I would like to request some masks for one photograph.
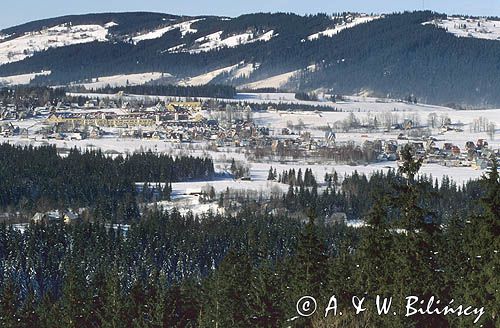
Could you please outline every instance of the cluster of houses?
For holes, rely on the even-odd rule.
[[[477,169],[485,169],[489,164],[491,155],[496,151],[488,146],[488,142],[484,139],[479,139],[475,141],[468,141],[463,145],[459,145],[449,142],[441,141],[434,137],[413,138],[399,137],[395,139],[375,140],[366,139],[358,146],[366,154],[371,154],[372,157],[368,156],[364,157],[378,162],[399,160],[401,151],[406,144],[410,143],[415,151],[416,155],[423,158],[425,163],[433,163],[445,166],[450,166],[471,167]],[[339,147],[354,142],[336,142],[335,133],[331,131],[326,132],[324,138],[312,138],[309,132],[303,132],[297,135],[293,134],[288,128],[283,128],[281,132],[281,137],[271,137],[271,149],[273,153],[285,153],[288,151],[309,151],[307,156],[314,156],[316,150],[334,150]],[[369,136],[365,134],[361,138],[368,138]],[[319,156],[324,152],[316,152]]]
[[[88,110],[79,113],[71,112],[54,112],[48,116],[46,122],[50,124],[64,124],[72,126],[73,128],[90,126],[127,128],[130,127],[150,127],[166,123],[179,122],[201,122],[204,118],[200,111],[202,107],[200,102],[185,102],[187,103],[176,102],[165,105],[160,103],[151,108],[141,110],[129,108],[125,114],[113,112],[95,111]]]
[[[307,156],[323,156],[349,144],[357,144],[364,154],[363,161],[395,161],[399,159],[399,153],[403,145],[411,143],[417,154],[429,163],[435,163],[447,166],[465,166],[484,169],[493,151],[484,139],[469,141],[462,145],[441,141],[433,137],[410,138],[403,132],[396,139],[377,140],[369,140],[368,135],[361,135],[363,142],[338,142],[334,130],[328,130],[322,138],[312,137],[310,131],[295,131],[291,128],[282,128],[280,132],[257,126],[251,118],[252,108],[235,107],[227,105],[225,111],[219,107],[217,112],[226,113],[217,119],[209,119],[203,110],[208,109],[208,103],[182,101],[160,102],[154,106],[145,108],[122,101],[120,108],[111,100],[104,101],[89,100],[82,106],[62,103],[48,108],[34,108],[22,111],[12,106],[0,108],[0,118],[7,121],[0,125],[0,136],[8,137],[19,135],[31,138],[39,136],[43,139],[76,140],[99,138],[109,134],[125,138],[134,138],[183,142],[207,141],[218,147],[246,147],[264,149],[275,154],[294,154],[307,153]],[[20,128],[12,123],[13,119],[38,115],[45,118],[43,127],[34,132],[28,128]],[[402,123],[393,125],[390,130],[410,130],[415,127],[412,120],[406,120]],[[448,119],[443,125],[440,135],[449,131],[462,131],[461,126],[455,125]]]
[[[31,222],[37,224],[43,223],[45,224],[49,224],[63,222],[66,224],[71,224],[81,220],[80,214],[72,210],[68,210],[64,211],[54,210],[55,211],[42,212],[38,212],[31,217]]]
[[[219,120],[206,118],[202,111],[207,108],[201,102],[170,102],[168,103],[159,103],[153,107],[145,109],[134,107],[127,108],[126,111],[95,111],[92,107],[97,105],[92,103],[87,105],[88,109],[80,112],[70,111],[55,111],[49,115],[45,121],[47,127],[41,130],[44,138],[49,138],[72,140],[79,140],[89,138],[99,138],[105,135],[107,130],[124,138],[134,138],[160,140],[179,142],[208,141],[213,143],[218,147],[230,146],[237,147],[243,147],[255,145],[265,142],[270,143],[267,137],[269,133],[269,128],[263,127],[257,127],[251,119],[239,118],[232,118],[225,120],[222,125]]]

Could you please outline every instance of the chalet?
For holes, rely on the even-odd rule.
[[[472,141],[467,141],[465,145],[465,149],[470,150],[476,151],[476,146],[474,142]]]
[[[476,158],[472,165],[472,169],[473,168],[477,170],[483,170],[487,168],[489,163],[489,161],[488,160],[484,158],[478,158],[480,157]]]
[[[487,147],[488,145],[488,143],[483,139],[478,139],[476,143],[477,149],[482,149],[483,147]]]
[[[63,216],[63,222],[66,224],[70,224],[75,223],[80,219],[78,215],[75,213],[71,211],[66,211],[64,215]]]
[[[39,213],[41,212],[36,213],[31,219],[32,222],[38,224],[43,223],[47,224],[57,222],[60,220],[60,216],[58,211],[50,211],[52,212]]]
[[[451,151],[454,156],[459,156],[461,153],[460,148],[457,146],[452,146]]]

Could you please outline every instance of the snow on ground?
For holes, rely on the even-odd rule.
[[[44,51],[50,48],[60,47],[77,44],[88,43],[96,41],[102,42],[107,40],[108,28],[98,25],[58,25],[58,26],[47,28],[40,31],[30,32],[10,40],[0,42],[0,64],[2,64],[19,61],[31,56],[36,52]]]
[[[248,78],[251,74],[255,70],[258,65],[257,66],[253,64],[242,64],[236,69],[232,71],[232,74],[233,78]]]
[[[215,78],[221,74],[230,72],[239,66],[238,65],[238,64],[219,69],[203,74],[193,77],[188,78],[178,83],[180,84],[178,85],[189,86],[203,85],[207,84]]]
[[[110,76],[106,76],[92,79],[92,82],[84,83],[74,83],[73,85],[83,86],[89,89],[95,89],[102,88],[107,86],[116,87],[120,87],[128,85],[141,85],[165,77],[171,77],[170,73],[154,72],[150,72],[146,73],[125,74]]]
[[[500,20],[492,20],[485,18],[470,18],[452,17],[448,17],[448,19],[442,20],[434,20],[430,22],[423,23],[424,25],[431,24],[444,29],[448,32],[460,37],[468,37],[492,40],[500,40]]]
[[[422,104],[409,104],[393,99],[370,98],[364,97],[346,97],[346,101],[331,102],[324,97],[317,101],[309,101],[297,100],[294,93],[238,93],[234,101],[244,101],[259,104],[273,102],[284,104],[294,104],[314,106],[321,106],[335,108],[339,110],[352,112],[391,111],[433,111],[450,111],[451,109],[446,107]]]
[[[191,213],[194,215],[200,215],[206,213],[210,211],[214,213],[220,212],[219,213],[223,212],[223,209],[219,208],[217,203],[201,203],[198,196],[190,195],[178,194],[174,194],[179,191],[174,191],[171,201],[164,201],[156,203],[157,206],[169,211],[173,210],[174,208],[178,210],[181,214],[185,215]]]
[[[172,201],[159,203],[167,209],[177,207],[182,213],[191,212],[198,214],[211,210],[215,212],[220,211],[216,203],[206,204],[200,202],[199,194],[213,186],[217,194],[228,188],[234,190],[246,190],[264,198],[274,193],[278,194],[287,191],[288,185],[267,181],[268,170],[272,166],[279,173],[292,168],[296,171],[311,168],[319,183],[327,173],[337,172],[340,178],[356,172],[370,176],[373,172],[393,170],[397,169],[397,163],[388,161],[363,165],[342,165],[315,158],[305,158],[292,161],[258,161],[247,158],[245,151],[241,148],[229,147],[220,147],[216,150],[208,150],[206,142],[182,144],[161,140],[131,139],[108,136],[99,139],[77,140],[46,140],[34,135],[34,131],[41,129],[45,125],[42,118],[21,121],[11,121],[14,125],[28,129],[28,138],[21,136],[2,138],[0,142],[9,142],[14,144],[38,146],[52,143],[59,148],[101,149],[105,153],[111,155],[131,153],[135,151],[151,151],[169,154],[174,156],[187,155],[209,157],[213,159],[217,175],[214,179],[176,183],[173,184]],[[460,121],[465,124],[463,132],[449,132],[435,136],[440,140],[436,143],[440,148],[444,142],[451,142],[463,149],[466,141],[483,138],[487,140],[492,148],[500,147],[499,140],[491,141],[485,133],[470,133],[468,124],[479,117],[484,117],[500,126],[500,109],[490,110],[456,110],[444,107],[419,104],[409,104],[391,100],[382,101],[378,99],[361,97],[350,97],[345,101],[333,104],[339,111],[335,112],[315,111],[270,111],[254,112],[253,116],[257,125],[270,127],[272,135],[280,136],[281,128],[302,122],[306,131],[310,131],[313,137],[323,137],[325,126],[344,119],[353,113],[360,120],[379,114],[389,114],[403,116],[419,115],[424,124],[429,113],[447,116],[454,122]],[[446,175],[460,185],[468,180],[480,178],[486,170],[476,170],[470,167],[450,167],[434,164],[423,164],[421,174],[432,175],[433,179],[441,180]],[[336,131],[337,142],[352,141],[360,145],[366,140],[380,139],[385,140],[396,139],[400,131],[384,132],[380,130],[373,133]],[[275,101],[294,102],[293,94],[284,93],[280,94],[239,94],[237,101],[252,99],[264,102]],[[246,163],[250,171],[251,181],[234,180],[227,173],[232,158]],[[110,111],[120,112],[120,109],[110,109]],[[118,133],[120,128],[112,131]]]
[[[104,25],[105,28],[110,28],[120,25],[114,22],[110,22]]]
[[[278,89],[284,86],[295,76],[303,70],[301,69],[277,75],[254,82],[248,83],[240,86],[240,88],[245,89],[273,88]],[[311,65],[306,68],[307,71],[313,71],[316,69],[316,65]]]
[[[184,43],[182,44],[180,44],[176,46],[170,48],[166,50],[162,51],[162,53],[169,52],[177,52],[182,49],[185,45]]]
[[[441,148],[445,142],[450,142],[463,148],[467,141],[487,140],[491,147],[500,149],[500,139],[491,140],[486,132],[470,133],[470,124],[480,117],[484,118],[496,124],[498,137],[500,122],[500,109],[486,110],[455,110],[443,107],[438,107],[411,105],[403,103],[384,104],[374,103],[372,107],[364,103],[344,103],[338,105],[337,109],[343,112],[307,111],[267,111],[254,113],[253,117],[258,125],[269,127],[274,135],[279,135],[282,129],[292,125],[304,124],[303,130],[310,132],[312,137],[323,138],[327,127],[333,127],[335,122],[346,120],[352,114],[361,122],[371,116],[372,118],[377,115],[381,118],[388,114],[397,115],[401,121],[406,118],[412,119],[418,118],[422,124],[427,124],[428,115],[433,112],[439,117],[449,117],[453,123],[462,122],[464,132],[449,131],[440,136],[436,130],[434,135],[439,141],[435,144]],[[395,140],[401,132],[406,133],[406,131],[392,130],[386,133],[381,131],[368,133],[364,132],[348,132],[336,131],[336,140],[341,142],[354,141],[360,144],[367,140]]]
[[[52,71],[43,71],[36,73],[32,73],[17,75],[10,76],[0,77],[0,86],[4,86],[21,85],[29,84],[36,76],[45,75],[50,75]]]
[[[0,139],[4,142],[9,142],[13,144],[38,146],[52,144],[60,148],[68,149],[76,147],[82,149],[100,149],[107,154],[125,154],[137,151],[150,151],[165,153],[177,156],[188,155],[213,158],[216,172],[221,174],[226,173],[232,158],[238,161],[246,161],[249,165],[252,181],[244,181],[234,180],[227,176],[213,181],[199,181],[174,184],[174,190],[179,195],[194,193],[199,193],[202,187],[207,185],[213,186],[217,192],[226,188],[260,191],[276,185],[286,191],[287,186],[267,181],[268,170],[271,166],[279,172],[293,168],[298,171],[299,167],[304,172],[306,168],[311,168],[318,181],[322,181],[325,173],[332,173],[336,171],[340,176],[349,175],[356,171],[361,174],[369,175],[376,171],[386,172],[390,169],[397,169],[397,162],[386,162],[372,163],[368,165],[341,165],[312,158],[286,162],[262,162],[248,161],[243,153],[236,152],[231,148],[221,148],[215,152],[192,147],[201,146],[201,144],[187,145],[179,148],[179,144],[164,141],[133,139],[122,139],[115,137],[107,137],[82,141],[74,140],[54,140],[30,139],[14,137]],[[448,167],[435,164],[424,164],[421,170],[422,174],[430,175],[440,180],[443,176],[447,175],[459,184],[469,180],[478,178],[486,171],[477,170],[467,167]],[[344,137],[347,140],[362,141],[364,140],[354,133]],[[34,126],[33,121],[28,120],[23,122],[25,127]],[[29,130],[34,131],[36,126]]]
[[[231,48],[246,44],[255,42],[260,41],[266,42],[272,39],[273,35],[275,37],[274,30],[271,30],[260,35],[258,35],[252,31],[248,31],[243,33],[229,36],[223,39],[221,38],[224,31],[219,31],[198,39],[194,41],[197,45],[192,49],[188,51],[191,53],[195,53],[206,52],[217,49],[226,47],[227,48]]]
[[[369,22],[381,18],[381,16],[359,16],[361,17],[356,17],[350,22],[338,25],[333,28],[329,28],[323,31],[310,35],[307,39],[311,41],[318,39],[321,37],[332,37],[342,31],[351,28],[360,24],[368,23]]]
[[[249,89],[270,88],[274,88],[278,89],[287,84],[290,79],[300,72],[300,70],[296,70],[291,72],[281,74],[274,76],[258,81],[242,85],[241,88]]]
[[[168,32],[173,31],[171,30],[179,29],[183,37],[189,33],[195,33],[198,31],[191,27],[192,24],[201,20],[200,18],[192,20],[174,24],[141,34],[132,37],[132,41],[137,44],[142,41],[147,40],[156,39],[161,37]]]

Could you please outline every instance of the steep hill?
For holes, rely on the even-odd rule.
[[[500,106],[500,22],[492,18],[451,17],[427,11],[374,16],[351,13],[301,16],[293,14],[251,14],[233,18],[209,16],[189,17],[147,12],[94,14],[62,17],[32,22],[0,31],[0,84],[29,83],[49,85],[80,84],[89,87],[146,83],[192,85],[212,83],[228,84],[243,88],[263,88],[270,87],[296,91],[328,90],[340,94],[363,94],[404,98],[412,95],[422,102],[487,106]]]

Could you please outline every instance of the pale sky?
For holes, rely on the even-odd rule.
[[[100,12],[147,11],[159,12],[172,14],[236,16],[247,13],[262,12],[292,12],[300,14],[319,13],[328,13],[350,11],[369,13],[388,13],[396,11],[428,9],[443,13],[456,14],[466,14],[480,16],[500,16],[500,0],[368,0],[306,0],[295,1],[283,0],[180,0],[173,1],[165,0],[87,0],[83,1],[55,0],[14,0],[2,4],[0,14],[0,28],[9,27],[34,20],[72,14],[78,14]]]

